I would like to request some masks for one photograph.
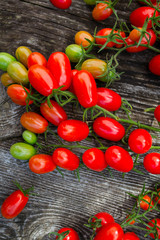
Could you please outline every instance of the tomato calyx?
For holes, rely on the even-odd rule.
[[[88,220],[88,224],[85,224],[83,225],[89,228],[93,229],[94,233],[96,232],[96,229],[102,227],[102,226],[101,222],[103,221],[95,216],[91,216]],[[94,222],[93,220],[94,218]]]
[[[21,183],[16,182],[18,181],[13,181],[13,182],[17,187],[24,195],[24,196],[28,197],[30,195],[36,195],[34,193],[30,193],[34,191],[34,186],[31,187],[25,190],[24,190],[20,184]]]
[[[55,239],[60,240],[61,240],[65,239],[66,235],[67,237],[70,232],[68,229],[67,231],[60,233],[56,232],[52,232],[48,235],[52,235],[52,234],[56,236],[58,237]]]

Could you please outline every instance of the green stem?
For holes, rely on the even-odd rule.
[[[160,146],[153,146],[149,149],[160,149]]]

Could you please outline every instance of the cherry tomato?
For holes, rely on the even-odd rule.
[[[139,41],[141,34],[141,32],[139,30],[135,29],[134,29],[130,32],[129,37],[130,39],[135,42],[138,41]],[[139,28],[140,30],[143,28]]]
[[[125,45],[124,44],[123,40],[119,39],[116,39],[117,42],[119,42],[115,44],[115,47],[117,48],[121,48]],[[122,38],[126,38],[126,36],[125,32],[123,32],[116,30],[118,31],[115,31],[113,32],[119,34]],[[119,36],[118,35],[118,37],[119,37]],[[120,44],[121,43],[123,44]]]
[[[16,143],[11,146],[10,151],[11,155],[15,158],[21,160],[29,160],[32,156],[36,154],[36,149],[32,146],[28,144],[20,142],[18,143]]]
[[[151,204],[150,208],[152,208],[154,204],[154,202],[150,200],[152,199],[147,195],[146,194],[140,202],[140,205],[141,209],[146,210],[144,211],[148,210],[150,203],[151,201]]]
[[[71,83],[71,67],[70,62],[66,54],[62,52],[55,52],[50,55],[47,66],[48,66],[48,68],[51,72],[57,81],[58,83],[58,87],[62,86],[63,85],[64,87],[60,89],[63,90],[64,90],[68,89]]]
[[[28,102],[27,98],[27,95],[26,90],[29,94],[30,93],[29,89],[25,88],[25,91],[24,89],[21,85],[17,84],[13,84],[11,85],[7,88],[7,92],[8,96],[12,99],[13,102],[19,105],[23,105],[22,106],[27,104],[27,101],[30,106],[30,104],[34,103],[31,100]]]
[[[88,32],[86,31],[80,31],[76,33],[75,38],[75,43],[78,45],[82,45],[84,47],[88,47],[90,44],[86,39],[90,40],[92,43],[94,40],[93,36]]]
[[[104,153],[100,150],[96,148],[91,148],[84,152],[84,154],[82,156],[82,160],[85,165],[89,168],[95,171],[99,171],[97,172],[103,171],[107,166],[107,162],[106,164]]]
[[[64,120],[66,121],[61,122],[58,127],[57,131],[59,136],[63,139],[70,142],[79,141],[83,140],[83,139],[87,138],[87,137],[89,133],[89,129],[88,125],[84,122],[77,120]]]
[[[12,62],[17,60],[13,57],[13,56],[9,54],[4,52],[0,52],[0,70],[7,71],[8,65]]]
[[[28,62],[28,58],[32,52],[29,48],[24,46],[21,46],[17,48],[15,54],[16,57],[18,61],[22,63],[25,67],[28,67],[27,60]]]
[[[73,85],[73,79],[75,76],[79,71],[75,69],[71,71],[71,84],[69,88],[68,87],[68,91],[69,91],[76,95]]]
[[[157,3],[157,0],[150,0],[146,2],[152,2],[153,5]],[[146,3],[142,1],[140,1],[138,2],[144,5],[146,5]]]
[[[111,8],[107,8],[108,6],[107,0],[106,3],[98,3],[95,7],[92,12],[92,18],[93,16],[94,20],[99,21],[105,20],[106,19],[110,16],[112,15],[113,11]]]
[[[129,153],[125,150],[122,148],[118,146],[112,146],[108,148],[105,153],[105,158],[108,165],[116,170],[123,172],[128,172],[132,170],[134,163],[133,165],[133,160]]]
[[[60,236],[64,236],[63,233],[67,232],[68,230],[69,232],[66,237],[60,239],[67,240],[80,240],[80,239],[76,231],[72,228],[63,228],[59,230],[58,233],[62,235]],[[59,239],[58,235],[56,238],[57,239]]]
[[[101,220],[101,227],[97,228],[96,227],[96,232],[99,232],[100,228],[101,230],[103,226],[106,225],[111,224],[109,223],[114,223],[114,218],[109,213],[105,212],[99,212],[101,213],[97,213],[95,216],[96,218],[93,217],[92,222],[96,222],[97,218]]]
[[[154,74],[160,76],[160,54],[155,56],[150,60],[149,65],[149,70]]]
[[[116,111],[121,107],[122,101],[120,95],[110,89],[104,88],[97,88],[98,99],[97,104],[98,105],[109,111]]]
[[[102,29],[98,32],[96,36],[98,37],[99,36],[104,36],[105,37],[111,33],[112,29],[110,28],[105,28],[103,29]],[[107,39],[108,38],[96,38],[95,40],[97,45],[98,44],[104,45],[106,43]],[[108,42],[105,48],[106,50],[108,47],[112,47],[116,44],[113,42]]]
[[[133,232],[128,232],[124,234],[123,240],[140,240],[140,238]]]
[[[50,0],[51,3],[56,7],[60,9],[68,9],[72,3],[72,0]]]
[[[58,86],[58,84],[56,80],[49,70],[43,66],[39,65],[34,65],[30,67],[28,73],[29,80],[32,86],[41,94],[45,96],[49,96],[52,92],[54,88],[55,90]]]
[[[25,130],[22,135],[23,139],[28,143],[32,145],[36,143],[37,142],[37,138],[36,134],[35,134],[32,132],[28,130]]]
[[[126,222],[129,222],[131,219],[129,215],[127,215],[126,220],[127,218]],[[135,222],[135,220],[134,220],[129,223],[131,225],[133,225]]]
[[[111,141],[119,141],[123,138],[125,134],[125,130],[123,126],[120,123],[113,119],[108,117],[100,117],[96,119],[93,124],[93,129],[95,133],[101,137]]]
[[[39,134],[43,133],[47,130],[48,124],[48,122],[40,115],[34,112],[27,112],[25,113],[21,116],[21,117],[20,121],[23,127],[32,132]]]
[[[155,226],[158,226],[156,227],[158,236],[157,236],[159,240],[160,238],[160,228],[159,230],[160,226],[160,219],[158,218],[154,218],[156,219],[150,220],[152,221],[147,224],[151,226],[146,228],[150,230]],[[152,233],[148,235],[152,236],[151,237],[155,239],[154,234]]]
[[[154,115],[157,121],[160,122],[160,105],[159,105],[155,108],[154,113]]]
[[[23,210],[27,203],[29,199],[29,196],[27,195],[25,196],[20,190],[16,190],[18,191],[13,192],[10,196],[6,198],[2,205],[1,210],[2,216],[5,218],[10,219],[14,218],[18,215],[19,215],[22,210]]]
[[[72,171],[77,169],[79,167],[80,161],[78,157],[72,152],[69,150],[65,148],[57,148],[53,153],[52,157],[55,164],[60,167],[65,169],[68,170]]]
[[[8,66],[7,68],[7,72],[8,74],[11,78],[12,79],[17,83],[21,83],[21,84],[25,85],[29,83],[28,76],[28,72],[26,68],[21,63],[16,61],[12,61]]]
[[[47,61],[46,59],[41,53],[37,52],[33,52],[33,54],[32,52],[28,58],[28,62],[27,65],[28,63],[28,68],[30,68],[32,66],[37,64],[42,66],[47,67]]]
[[[122,240],[124,235],[124,234],[123,230],[119,224],[115,223],[110,223],[108,224],[103,226],[97,234],[94,239],[95,240]]]
[[[78,72],[73,79],[73,86],[77,97],[80,104],[85,108],[87,108],[95,106],[97,103],[97,90],[96,83],[92,75],[88,71],[82,70]]]
[[[29,163],[29,167],[31,171],[37,174],[44,174],[52,171],[55,170],[56,166],[52,158],[52,156],[44,154],[37,154],[30,158]]]
[[[80,59],[83,53],[82,50],[81,46],[80,46],[76,44],[72,44],[68,46],[67,47],[65,50],[65,52],[71,62],[77,63]]]
[[[5,73],[1,75],[1,83],[6,87],[7,87],[11,84],[15,83],[8,74],[9,73]]]
[[[154,153],[150,153],[145,156],[143,163],[145,169],[149,172],[153,174],[160,174],[160,153],[156,153],[152,152]]]
[[[160,187],[158,190],[157,188],[158,195],[159,196],[155,197],[155,202],[159,201],[158,202],[159,205],[160,203]]]
[[[89,5],[96,5],[96,1],[98,0],[84,0],[85,3]]]

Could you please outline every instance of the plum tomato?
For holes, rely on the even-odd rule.
[[[110,223],[114,223],[114,218],[109,213],[105,212],[102,212],[98,213],[93,216],[96,216],[92,218],[92,222],[94,223],[95,221],[95,224],[97,219],[100,220],[101,220],[101,227],[96,228],[96,232],[98,233],[100,229],[103,229],[101,228],[105,225],[108,225]]]
[[[123,240],[140,240],[140,238],[133,232],[128,232],[124,234]]]
[[[29,83],[28,76],[28,72],[24,65],[19,62],[15,61],[13,61],[8,65],[7,70],[8,75],[12,78],[11,79],[17,83],[24,85],[28,84]]]
[[[141,209],[145,210],[145,211],[149,209],[149,204],[151,209],[152,208],[154,204],[154,202],[150,200],[152,199],[147,195],[146,194],[140,202],[140,205]],[[151,206],[150,204],[151,202]]]
[[[157,153],[154,152],[147,154],[144,159],[143,164],[145,169],[149,172],[153,174],[160,174],[160,153]]]
[[[3,85],[3,86],[7,87],[11,84],[15,83],[8,74],[9,73],[3,73],[1,76],[1,82]]]
[[[92,17],[95,19],[93,20],[100,21],[107,19],[110,15],[111,16],[113,12],[114,11],[110,8],[109,7],[107,0],[106,3],[98,3],[94,8],[92,12]]]
[[[69,88],[68,87],[68,91],[69,91],[75,95],[76,95],[73,85],[73,79],[78,72],[79,72],[79,70],[73,69],[71,72],[71,84]]]
[[[26,62],[28,62],[28,58],[32,52],[29,48],[24,46],[21,46],[17,48],[15,54],[16,57],[18,61],[22,63],[25,67],[28,67],[28,63]]]
[[[130,39],[135,42],[139,41],[141,35],[141,31],[137,30],[138,29],[134,29],[130,32],[129,37]],[[143,28],[139,28],[140,30]]]
[[[60,9],[67,9],[71,6],[72,2],[72,0],[50,0],[51,3],[56,7]]]
[[[41,53],[37,52],[33,52],[33,54],[32,52],[28,58],[28,63],[27,61],[28,67],[29,68],[32,66],[37,64],[42,66],[47,67],[47,61],[46,59]]]
[[[82,50],[81,46],[76,44],[70,44],[70,46],[69,44],[65,50],[65,52],[71,62],[77,63],[80,59],[83,53]]]
[[[37,138],[36,134],[28,130],[25,130],[22,134],[23,139],[28,143],[32,145],[36,143],[37,142]]]
[[[88,5],[96,5],[96,1],[98,0],[84,0],[84,2]]]
[[[63,228],[59,230],[58,233],[59,235],[60,233],[61,239],[66,240],[80,240],[80,239],[76,231],[72,228]],[[63,234],[64,233],[68,231],[69,232],[65,238]],[[58,240],[59,238],[57,235],[56,239]]]
[[[20,160],[29,160],[32,156],[36,154],[36,149],[32,146],[28,144],[20,142],[13,144],[10,149],[10,152],[13,157]]]
[[[151,226],[146,228],[149,230],[150,230],[154,227],[156,226],[157,232],[157,236],[159,240],[160,238],[160,219],[158,218],[156,218],[152,220],[147,224]],[[148,234],[153,238],[155,239],[154,234],[152,233]]]
[[[96,44],[104,45],[105,44],[107,40],[106,36],[110,34],[112,30],[111,28],[106,28],[102,29],[99,31],[98,32],[96,35],[97,36],[95,40],[96,42]],[[116,44],[113,42],[108,42],[105,48],[106,49],[110,47],[112,47]],[[104,36],[106,38],[97,38],[100,36]],[[98,46],[101,47],[103,46]]]
[[[86,31],[80,31],[76,33],[75,38],[75,43],[78,45],[82,45],[83,47],[87,47],[91,44],[87,41],[87,39],[91,41],[92,43],[94,40],[93,36],[88,32]]]
[[[160,121],[160,105],[159,105],[155,108],[154,112],[154,116],[159,123]]]
[[[0,70],[7,71],[8,65],[12,62],[17,60],[13,57],[13,56],[9,54],[4,52],[0,52]]]
[[[160,76],[160,54],[159,54],[155,56],[150,60],[149,65],[149,70],[154,74]]]
[[[133,165],[133,160],[129,153],[124,149],[118,146],[112,146],[108,148],[105,153],[105,158],[108,165],[114,169],[121,172],[128,172],[132,170],[134,163]]]

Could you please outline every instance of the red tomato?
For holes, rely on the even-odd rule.
[[[138,154],[143,154],[147,152],[151,148],[152,144],[152,138],[148,131],[147,131],[143,129],[137,129],[133,131],[132,131],[129,137],[128,142],[130,149],[134,152]]]
[[[21,117],[20,121],[23,127],[32,132],[39,134],[43,133],[47,130],[48,124],[48,122],[40,115],[34,112],[27,112],[25,113],[21,116]]]
[[[149,206],[150,203],[151,202],[151,206],[149,207],[152,208],[154,204],[153,200],[152,203],[151,200],[151,198],[147,195],[146,195],[142,198],[144,199],[140,201],[140,206],[143,210],[147,211],[145,210],[148,210]],[[148,202],[145,202],[146,201]]]
[[[143,27],[144,23],[148,16],[148,18],[150,18],[154,16],[155,9],[148,6],[144,6],[139,8],[138,8],[133,11],[130,16],[130,20],[131,24],[137,27]],[[152,28],[152,22],[153,21],[149,20],[147,28]],[[157,11],[156,10],[155,16],[157,17],[159,15]]]
[[[160,226],[160,219],[158,218],[154,218],[156,219],[150,220],[152,221],[147,224],[151,226],[151,228],[149,227],[147,227],[147,229],[151,229],[155,226],[157,226],[156,228],[157,230],[158,236],[157,236],[159,240],[160,238],[160,228],[159,230]],[[152,236],[151,237],[155,239],[154,234],[152,233],[148,235]]]
[[[8,197],[6,199],[3,203],[1,208],[1,212],[3,217],[9,219],[15,218],[18,214],[19,215],[22,210],[23,210],[27,203],[29,199],[28,195],[26,196],[19,190],[18,190],[14,192]]]
[[[123,230],[119,224],[115,223],[109,223],[111,224],[104,225],[97,234],[94,239],[95,240],[122,240],[124,235],[124,234]]]
[[[33,156],[32,156],[29,161],[29,167],[31,171],[37,174],[42,174],[50,172],[54,170],[55,170],[56,166],[54,162],[53,161],[52,156],[44,154],[38,154]]]
[[[124,234],[123,240],[140,240],[140,238],[133,232],[128,232]]]
[[[43,66],[38,65],[34,65],[30,67],[28,73],[28,77],[31,84],[39,93],[45,96],[49,96],[52,92],[52,90],[57,88],[58,86],[56,79],[54,78],[49,70]]]
[[[123,126],[117,121],[111,118],[107,117],[100,117],[96,119],[93,124],[93,129],[95,133],[101,137],[111,141],[119,141],[123,138],[125,134],[125,130]]]
[[[102,29],[98,32],[96,36],[106,36],[110,34],[112,30],[111,28],[106,28]],[[107,39],[108,38],[96,38],[95,40],[97,45],[98,44],[104,45],[106,43]],[[106,49],[109,47],[112,47],[116,44],[114,42],[111,42],[107,43],[105,50]]]
[[[84,154],[82,156],[82,160],[85,165],[89,168],[91,169],[99,172],[104,170],[107,166],[107,162],[106,164],[104,153],[100,150],[96,148],[91,148],[84,152]]]
[[[150,153],[146,155],[143,162],[145,169],[149,172],[153,174],[160,174],[160,153],[156,153],[152,152],[154,153]]]
[[[155,5],[157,2],[157,0],[149,0],[148,3],[149,1],[153,3],[151,4]],[[138,2],[144,5],[146,5],[146,3],[141,1]]]
[[[27,101],[27,95],[26,90],[29,94],[30,93],[29,89],[25,88],[25,89],[24,91],[24,87],[20,86],[22,85],[16,84],[12,84],[14,85],[10,85],[7,89],[7,93],[10,98],[11,98],[13,102],[19,105],[26,105]],[[29,105],[33,103],[34,102],[30,100],[28,103]]]
[[[155,197],[155,202],[159,201],[158,202],[159,205],[160,203],[160,187],[158,190],[157,188],[158,195],[159,196]]]
[[[58,83],[58,87],[59,87],[63,85],[65,86],[60,90],[64,90],[68,89],[71,83],[71,67],[69,59],[65,53],[61,52],[56,52],[51,54],[48,60],[48,65],[47,63],[48,68],[51,72],[55,78]]]
[[[155,108],[154,115],[155,117],[158,122],[160,122],[160,105],[159,105]]]
[[[118,42],[123,44],[115,44],[116,49],[117,48],[120,48],[124,46],[124,44],[123,40],[119,39],[116,39],[117,43]],[[115,33],[120,34],[120,35],[122,38],[126,38],[126,36],[125,32],[114,31]]]
[[[79,167],[80,161],[78,157],[72,152],[69,150],[65,148],[57,148],[53,153],[52,157],[55,164],[60,167],[65,169],[68,170],[72,171],[77,169]]]
[[[98,213],[94,216],[96,217],[95,219],[93,216],[92,222],[96,222],[97,218],[96,220],[97,217],[99,219],[101,220],[101,224],[102,226],[96,229],[96,232],[99,232],[100,228],[101,230],[103,226],[106,225],[111,224],[109,223],[114,223],[114,218],[109,213],[105,212],[102,212]]]
[[[95,106],[97,103],[97,90],[96,83],[92,75],[92,74],[85,70],[81,70],[74,76],[73,81],[73,87],[74,89],[79,102],[84,108],[87,108]]]
[[[72,0],[50,0],[51,3],[56,7],[60,9],[65,9],[69,8],[72,3]]]
[[[30,54],[28,58],[28,68],[30,68],[32,66],[37,64],[45,67],[47,66],[47,62],[46,58],[40,53],[38,52],[34,52]]]
[[[155,56],[150,60],[149,65],[149,70],[154,74],[160,76],[160,54]]]
[[[97,88],[98,99],[97,104],[98,105],[109,111],[114,111],[118,110],[121,106],[122,101],[120,95],[113,91],[107,88]]]
[[[128,172],[132,170],[134,163],[133,165],[133,160],[129,153],[125,150],[122,148],[118,146],[112,146],[108,148],[105,153],[105,158],[109,166],[116,170],[123,172]]]
[[[67,119],[67,115],[63,108],[56,102],[52,100],[50,100],[51,106],[52,104],[51,108],[48,104],[46,100],[45,102],[41,104],[40,109],[41,113],[44,117],[46,119],[50,122],[56,126],[58,126],[60,123],[61,122]]]
[[[125,222],[129,222],[131,219],[129,215],[127,215],[126,219],[128,220]],[[133,225],[135,222],[135,220],[134,220],[129,223],[131,225]]]
[[[94,8],[92,12],[92,14],[93,18],[97,21],[101,21],[107,19],[113,12],[114,11],[110,8],[107,8],[108,6],[107,0],[106,3],[98,3]]]
[[[68,87],[68,91],[73,92],[71,93],[75,94],[75,91],[73,85],[73,79],[75,76],[79,71],[75,69],[71,71],[71,84],[69,88]]]
[[[69,234],[64,238],[61,239],[66,240],[80,240],[80,239],[77,233],[74,229],[70,228],[63,228],[59,230],[58,233],[62,235],[60,236],[64,236],[63,233],[67,231],[69,231]],[[59,239],[57,235],[56,239]]]
[[[62,122],[61,122],[58,127],[57,131],[59,136],[63,139],[70,142],[79,141],[83,140],[83,139],[87,138],[88,134],[89,134],[89,130],[88,125],[84,122],[77,120],[66,120]]]

